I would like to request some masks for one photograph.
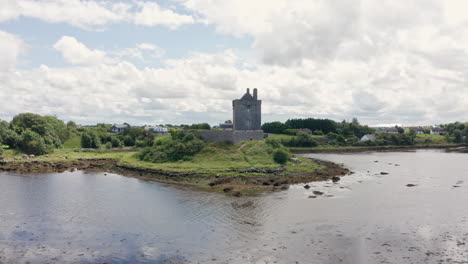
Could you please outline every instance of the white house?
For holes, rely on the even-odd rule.
[[[389,134],[397,134],[399,133],[397,128],[393,127],[389,127],[391,128],[386,128],[384,131]]]
[[[430,132],[431,135],[441,135],[445,134],[446,131],[444,131],[446,130],[440,127],[433,127]]]
[[[415,129],[417,135],[418,134],[424,134],[424,128],[420,127],[419,127]]]
[[[366,134],[368,135],[364,135],[361,139],[361,141],[375,141],[376,139],[376,138],[375,134]]]
[[[124,131],[124,129],[128,128],[130,126],[127,124],[114,124],[111,128],[111,133],[120,133]]]
[[[165,135],[169,133],[169,130],[167,128],[158,126],[148,126],[144,128],[146,129],[145,130],[151,131],[153,133],[161,135]]]

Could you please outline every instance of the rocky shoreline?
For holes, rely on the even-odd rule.
[[[308,182],[329,180],[349,174],[351,172],[341,165],[326,161],[313,159],[316,164],[323,166],[323,168],[314,171],[306,172],[297,172],[287,173],[287,167],[269,168],[229,169],[217,172],[205,173],[192,173],[172,171],[150,169],[121,164],[116,159],[96,158],[94,159],[83,159],[56,161],[48,161],[31,159],[25,160],[20,160],[0,161],[0,172],[27,173],[48,173],[81,170],[119,173],[125,176],[133,177],[145,180],[196,187],[202,190],[227,193],[237,196],[287,189],[292,184],[306,183]]]
[[[411,151],[421,149],[444,149],[448,151],[452,150],[455,151],[458,149],[462,149],[468,152],[468,146],[465,144],[459,144],[455,145],[451,144],[452,145],[421,145],[399,146],[381,146],[359,147],[347,147],[325,148],[290,148],[291,152],[296,154],[317,153],[353,153],[376,151],[376,152],[397,151]]]

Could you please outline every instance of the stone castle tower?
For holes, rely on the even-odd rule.
[[[247,88],[247,92],[243,95],[241,99],[233,100],[233,130],[261,130],[261,102],[263,101],[257,99],[257,88],[253,89],[253,95],[250,94],[249,88]]]

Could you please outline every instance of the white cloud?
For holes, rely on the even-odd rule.
[[[106,25],[120,23],[134,23],[138,25],[153,26],[166,26],[173,29],[185,24],[192,24],[195,22],[192,16],[188,15],[179,14],[169,9],[164,8],[153,2],[124,2],[97,0],[47,0],[43,1],[27,0],[19,0],[15,1],[7,0],[0,0],[0,22],[6,21],[23,16],[37,19],[51,23],[64,23],[87,30],[102,30]]]
[[[77,40],[73,37],[68,36],[64,36],[55,43],[53,47],[60,52],[66,61],[72,64],[81,65],[88,65],[113,62],[113,60],[106,57],[106,52],[99,50],[92,50],[87,47],[82,43]]]
[[[21,54],[25,52],[26,46],[22,39],[14,35],[4,31],[0,31],[0,70],[6,70],[14,68],[17,63],[18,58]]]
[[[116,51],[93,50],[71,37],[63,37],[55,46],[68,62],[80,66],[63,69],[44,66],[30,71],[0,72],[0,95],[12,95],[15,105],[0,105],[0,112],[14,114],[24,111],[56,114],[60,116],[77,118],[91,122],[123,122],[146,123],[153,120],[175,123],[185,123],[206,121],[214,123],[229,119],[232,111],[231,100],[240,97],[247,87],[257,87],[263,103],[264,121],[296,117],[317,117],[339,119],[357,117],[365,124],[432,124],[466,119],[468,98],[468,16],[461,12],[466,4],[459,1],[413,0],[404,2],[385,0],[315,0],[260,0],[256,1],[238,0],[183,0],[183,5],[195,13],[179,20],[191,23],[196,20],[214,26],[219,33],[253,38],[252,47],[256,56],[243,57],[248,51],[239,52],[228,50],[218,53],[193,53],[183,59],[173,59],[162,56],[163,51],[152,43],[141,43],[129,48]],[[141,23],[180,26],[176,12],[171,10],[165,20],[164,9],[153,3],[133,2],[134,6],[126,12],[122,21],[135,21],[135,14],[149,12],[151,19],[142,17]],[[157,57],[164,66],[140,68],[127,60],[144,59],[152,56]],[[12,68],[17,59],[16,54],[8,65]],[[98,2],[109,9],[107,2]],[[0,17],[14,17],[0,13]]]
[[[159,25],[163,25],[167,26],[172,29],[174,29],[182,25],[187,24],[192,24],[195,22],[192,16],[179,14],[169,9],[164,9],[154,2],[137,2],[140,9],[139,12],[134,14],[134,23],[138,25],[153,26]]]
[[[114,52],[118,57],[124,57],[142,60],[144,61],[150,59],[155,59],[163,57],[165,53],[165,51],[157,45],[149,43],[140,43],[138,44],[132,48],[128,48]]]
[[[302,65],[287,67],[257,64],[252,70],[237,67],[244,59],[232,50],[214,54],[194,53],[183,59],[164,59],[162,67],[155,68],[147,67],[142,69],[129,62],[120,61],[110,64],[90,64],[85,66],[62,68],[52,68],[44,65],[31,71],[19,71],[18,75],[11,72],[0,74],[0,101],[11,100],[16,104],[1,104],[0,111],[9,117],[20,112],[29,111],[44,114],[54,114],[64,119],[73,119],[84,123],[107,122],[129,122],[133,124],[145,124],[158,122],[171,123],[190,123],[206,121],[214,124],[231,118],[232,112],[231,100],[241,97],[246,87],[259,88],[259,95],[263,102],[264,122],[294,117],[319,117],[339,120],[356,116],[365,124],[395,123],[412,124],[429,124],[456,120],[468,114],[465,106],[468,102],[468,89],[460,89],[458,77],[450,71],[437,69],[428,61],[421,58],[392,54],[387,57],[387,63],[380,65],[381,60],[368,64],[364,63],[336,62],[324,64],[307,60]],[[454,80],[450,85],[446,80]],[[456,93],[456,98],[448,96]]]

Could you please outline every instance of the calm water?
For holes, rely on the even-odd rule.
[[[288,190],[253,198],[234,198],[125,177],[119,175],[80,171],[61,173],[28,175],[0,173],[0,263],[263,263],[468,263],[468,169],[468,154],[446,153],[438,151],[416,151],[418,152],[339,154],[316,154],[308,156],[343,163],[355,173],[342,179],[338,185],[328,182],[311,184],[313,188],[306,190],[300,184]],[[314,190],[326,193],[316,198],[308,198]],[[408,188],[406,184],[417,184]]]

